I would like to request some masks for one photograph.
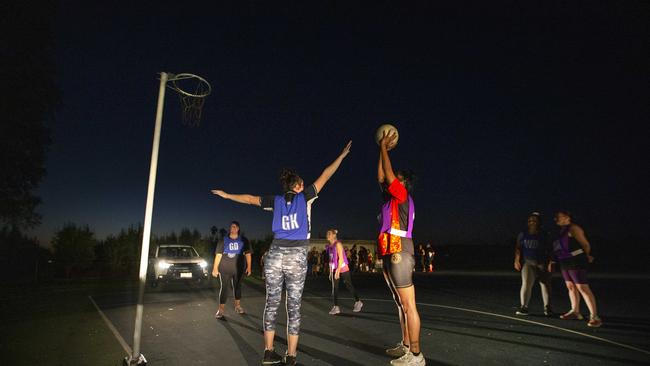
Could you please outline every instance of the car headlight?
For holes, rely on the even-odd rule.
[[[166,269],[170,268],[171,264],[163,260],[162,260],[158,262],[158,266],[162,269]]]
[[[204,260],[200,262],[199,263],[200,267],[204,269],[208,266],[208,263]]]

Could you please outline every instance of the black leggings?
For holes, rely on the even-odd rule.
[[[359,298],[353,285],[351,280],[351,276],[349,271],[345,272],[341,272],[338,280],[334,278],[334,272],[331,276],[332,284],[332,294],[334,306],[338,306],[338,294],[339,280],[342,279],[348,290],[352,295],[354,297],[355,301],[359,301]]]
[[[240,301],[241,297],[241,280],[243,276],[243,271],[237,271],[235,272],[229,271],[225,272],[219,272],[220,286],[220,291],[219,298],[220,304],[225,304],[227,300],[229,289],[225,287],[227,286],[233,290],[235,299]]]

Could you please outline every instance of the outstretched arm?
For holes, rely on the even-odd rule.
[[[352,145],[352,141],[349,141],[335,161],[330,164],[330,165],[326,167],[318,179],[314,183],[317,192],[320,192],[323,187],[334,174],[336,172],[344,158],[349,154]]]
[[[211,190],[212,193],[225,199],[228,199],[239,203],[252,205],[261,206],[261,197],[248,194],[230,194],[225,192],[221,190]]]
[[[388,153],[388,151],[394,147],[394,140],[396,139],[397,135],[391,131],[387,135],[385,131],[380,143],[381,160],[383,171],[385,178],[386,182],[389,186],[396,178]]]

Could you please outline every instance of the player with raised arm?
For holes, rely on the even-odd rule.
[[[265,210],[273,212],[272,229],[274,233],[274,238],[265,260],[266,303],[263,318],[265,351],[262,364],[279,364],[283,358],[274,351],[274,340],[278,311],[281,301],[283,284],[286,288],[288,349],[284,359],[285,365],[295,365],[300,326],[300,309],[307,269],[307,253],[309,245],[311,222],[311,206],[321,190],[337,170],[344,159],[350,152],[352,142],[349,141],[338,156],[322,173],[314,183],[306,187],[302,178],[292,170],[284,169],[281,174],[280,179],[284,193],[279,195],[261,196],[246,194],[230,194],[218,189],[212,191],[215,195],[240,203],[260,206]]]

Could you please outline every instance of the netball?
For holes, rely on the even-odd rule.
[[[375,139],[377,144],[379,144],[379,142],[382,138],[385,130],[387,135],[391,132],[393,132],[396,136],[393,147],[396,145],[399,139],[399,135],[398,131],[395,126],[394,126],[390,124],[383,124],[377,129]]]

